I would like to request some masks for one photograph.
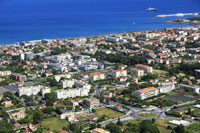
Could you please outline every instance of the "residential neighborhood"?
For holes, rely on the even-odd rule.
[[[19,133],[49,133],[53,132],[64,133],[119,133],[123,132],[127,133],[135,132],[137,133],[150,125],[152,126],[152,131],[158,129],[163,132],[170,133],[182,129],[190,133],[200,131],[200,68],[200,28],[191,26],[192,27],[168,28],[148,31],[124,33],[96,36],[65,39],[50,39],[20,42],[12,45],[0,45],[0,121],[7,131]],[[192,129],[195,125],[199,129]]]

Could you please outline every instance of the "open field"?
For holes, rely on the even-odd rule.
[[[110,109],[106,108],[99,108],[101,109],[96,109],[95,115],[96,117],[100,117],[104,115],[105,115],[110,118],[116,118],[124,115],[124,114]]]
[[[151,117],[156,117],[158,115],[154,113],[140,113],[136,115],[139,117],[146,117],[144,118]]]
[[[167,71],[159,70],[153,70],[153,74],[164,74],[169,73]]]
[[[43,121],[42,122],[40,125],[46,128],[48,128],[53,131],[53,130],[62,129],[65,125],[66,127],[66,122],[63,120],[58,119],[60,118],[53,117],[55,118],[50,118]]]
[[[170,124],[167,123],[170,121],[166,120],[156,120],[156,122],[155,122],[157,126],[161,133],[171,133],[171,130],[166,128],[169,126],[173,128],[177,126]]]

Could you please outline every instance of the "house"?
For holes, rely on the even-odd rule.
[[[46,105],[44,104],[42,104],[38,106],[39,109],[44,110],[46,107]]]
[[[127,71],[122,69],[118,70],[114,70],[112,73],[112,74],[114,78],[123,77],[127,76]]]
[[[139,98],[143,100],[147,98],[159,95],[159,92],[157,88],[153,87],[148,87],[150,88],[146,88],[138,90],[132,93],[134,94]]]
[[[78,105],[79,105],[78,101],[72,99],[71,101],[70,99],[70,104],[74,107]]]
[[[59,133],[68,133],[70,132],[60,129],[55,130]]]
[[[12,101],[6,101],[2,102],[2,105],[7,108],[11,107],[12,105],[13,107]]]
[[[18,120],[22,119],[26,117],[26,113],[24,112],[27,110],[24,109],[22,110],[20,110],[20,111],[13,114],[12,115],[12,116],[17,118]]]
[[[145,65],[141,64],[137,64],[135,67],[139,69],[145,70],[143,71],[146,73],[152,73],[153,72],[153,68],[150,66]]]
[[[118,78],[120,82],[124,82],[127,81],[127,77],[118,77],[117,80]]]
[[[96,107],[100,106],[100,102],[99,99],[95,98],[87,98],[89,99],[85,99],[84,102],[88,107]]]
[[[140,53],[147,55],[153,54],[154,53],[153,50],[147,49],[142,49],[141,48]]]
[[[14,126],[14,130],[26,128],[28,128],[28,124],[22,124],[16,123],[12,126]]]
[[[94,81],[100,80],[104,80],[105,78],[105,77],[104,73],[91,73],[90,75],[90,79]]]
[[[130,71],[131,75],[137,77],[145,76],[144,75],[144,70],[136,68],[131,68]]]
[[[35,131],[38,129],[39,125],[37,125],[29,124],[28,126],[30,130]]]
[[[101,128],[96,128],[92,130],[91,129],[90,133],[110,133],[110,132]]]
[[[54,75],[54,79],[58,82],[62,79],[60,78],[65,78],[70,79],[71,77],[71,75],[69,74],[61,74],[59,75]]]
[[[111,107],[111,109],[121,112],[125,113],[127,111],[123,110],[124,109],[120,106],[113,106],[115,107]]]
[[[104,96],[102,97],[107,98],[112,98],[113,95],[112,92],[105,92]]]
[[[71,115],[67,115],[65,118],[67,122],[73,122],[75,119],[75,115],[73,114]]]
[[[46,77],[51,76],[54,74],[51,72],[46,72],[45,75]]]
[[[128,128],[130,127],[124,125],[124,126],[121,127],[121,130],[124,131]]]

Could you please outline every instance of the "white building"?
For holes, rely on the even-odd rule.
[[[58,75],[54,75],[54,78],[58,83],[62,77],[65,78],[70,79],[71,77],[71,75],[69,74],[62,74]]]
[[[0,71],[0,76],[7,76],[11,75],[11,71]]]
[[[41,92],[41,93],[43,97],[46,93],[50,93],[51,91],[49,87],[45,87],[40,85],[38,86],[27,86],[23,87],[22,85],[22,87],[18,87],[18,92],[19,96],[25,95],[29,96],[32,95],[36,95]]]
[[[200,109],[200,105],[198,104],[199,105],[194,105],[194,107]]]
[[[158,87],[159,93],[167,93],[173,91],[175,89],[175,85],[173,84],[169,85],[166,85]]]
[[[28,96],[33,95],[37,95],[43,87],[44,86],[39,86],[41,85],[37,86],[30,86],[22,87],[18,87],[18,92],[19,96],[26,95]]]
[[[123,77],[127,76],[127,71],[122,69],[120,70],[114,70],[112,73],[113,77],[116,78]]]
[[[42,95],[43,99],[45,95],[45,94],[50,93],[51,93],[51,89],[49,87],[45,87],[40,90],[40,91]]]
[[[183,89],[186,88],[191,88],[192,89],[194,93],[200,94],[200,86],[195,85],[195,86],[186,85],[182,84],[181,85],[180,83],[179,88]]]
[[[75,82],[72,80],[63,80],[65,81],[61,81],[61,87],[64,88],[72,88],[74,86]]]
[[[137,77],[145,76],[144,75],[144,70],[136,68],[131,68],[130,71],[131,75]]]
[[[91,73],[90,75],[90,79],[94,81],[101,80],[105,79],[105,77],[104,73]]]
[[[55,94],[58,99],[61,99],[72,98],[80,96],[80,97],[87,96],[88,96],[90,90],[89,90],[85,88],[77,88],[75,89],[61,90],[59,90],[55,91]]]
[[[155,96],[159,95],[159,92],[157,88],[153,87],[151,87],[147,88],[138,90],[133,93],[134,94],[139,98],[143,100],[144,99]]]
[[[153,68],[150,66],[145,65],[141,64],[137,64],[136,67],[136,68],[144,70],[145,73],[152,73],[153,72]]]
[[[186,126],[190,124],[190,122],[189,121],[181,120],[173,120],[168,122],[171,124],[177,125],[181,125]]]

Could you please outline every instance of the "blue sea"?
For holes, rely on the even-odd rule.
[[[163,14],[195,12],[200,12],[200,0],[0,0],[0,44],[10,44],[22,41],[45,39],[62,38],[68,38],[75,37],[96,35],[114,33],[127,32],[148,30],[155,29],[160,29],[168,27],[188,26],[184,24],[168,24],[164,22],[168,20],[177,19],[177,17],[157,18],[154,16],[158,15]],[[144,10],[149,7],[153,7],[159,10],[156,12],[148,12]]]

